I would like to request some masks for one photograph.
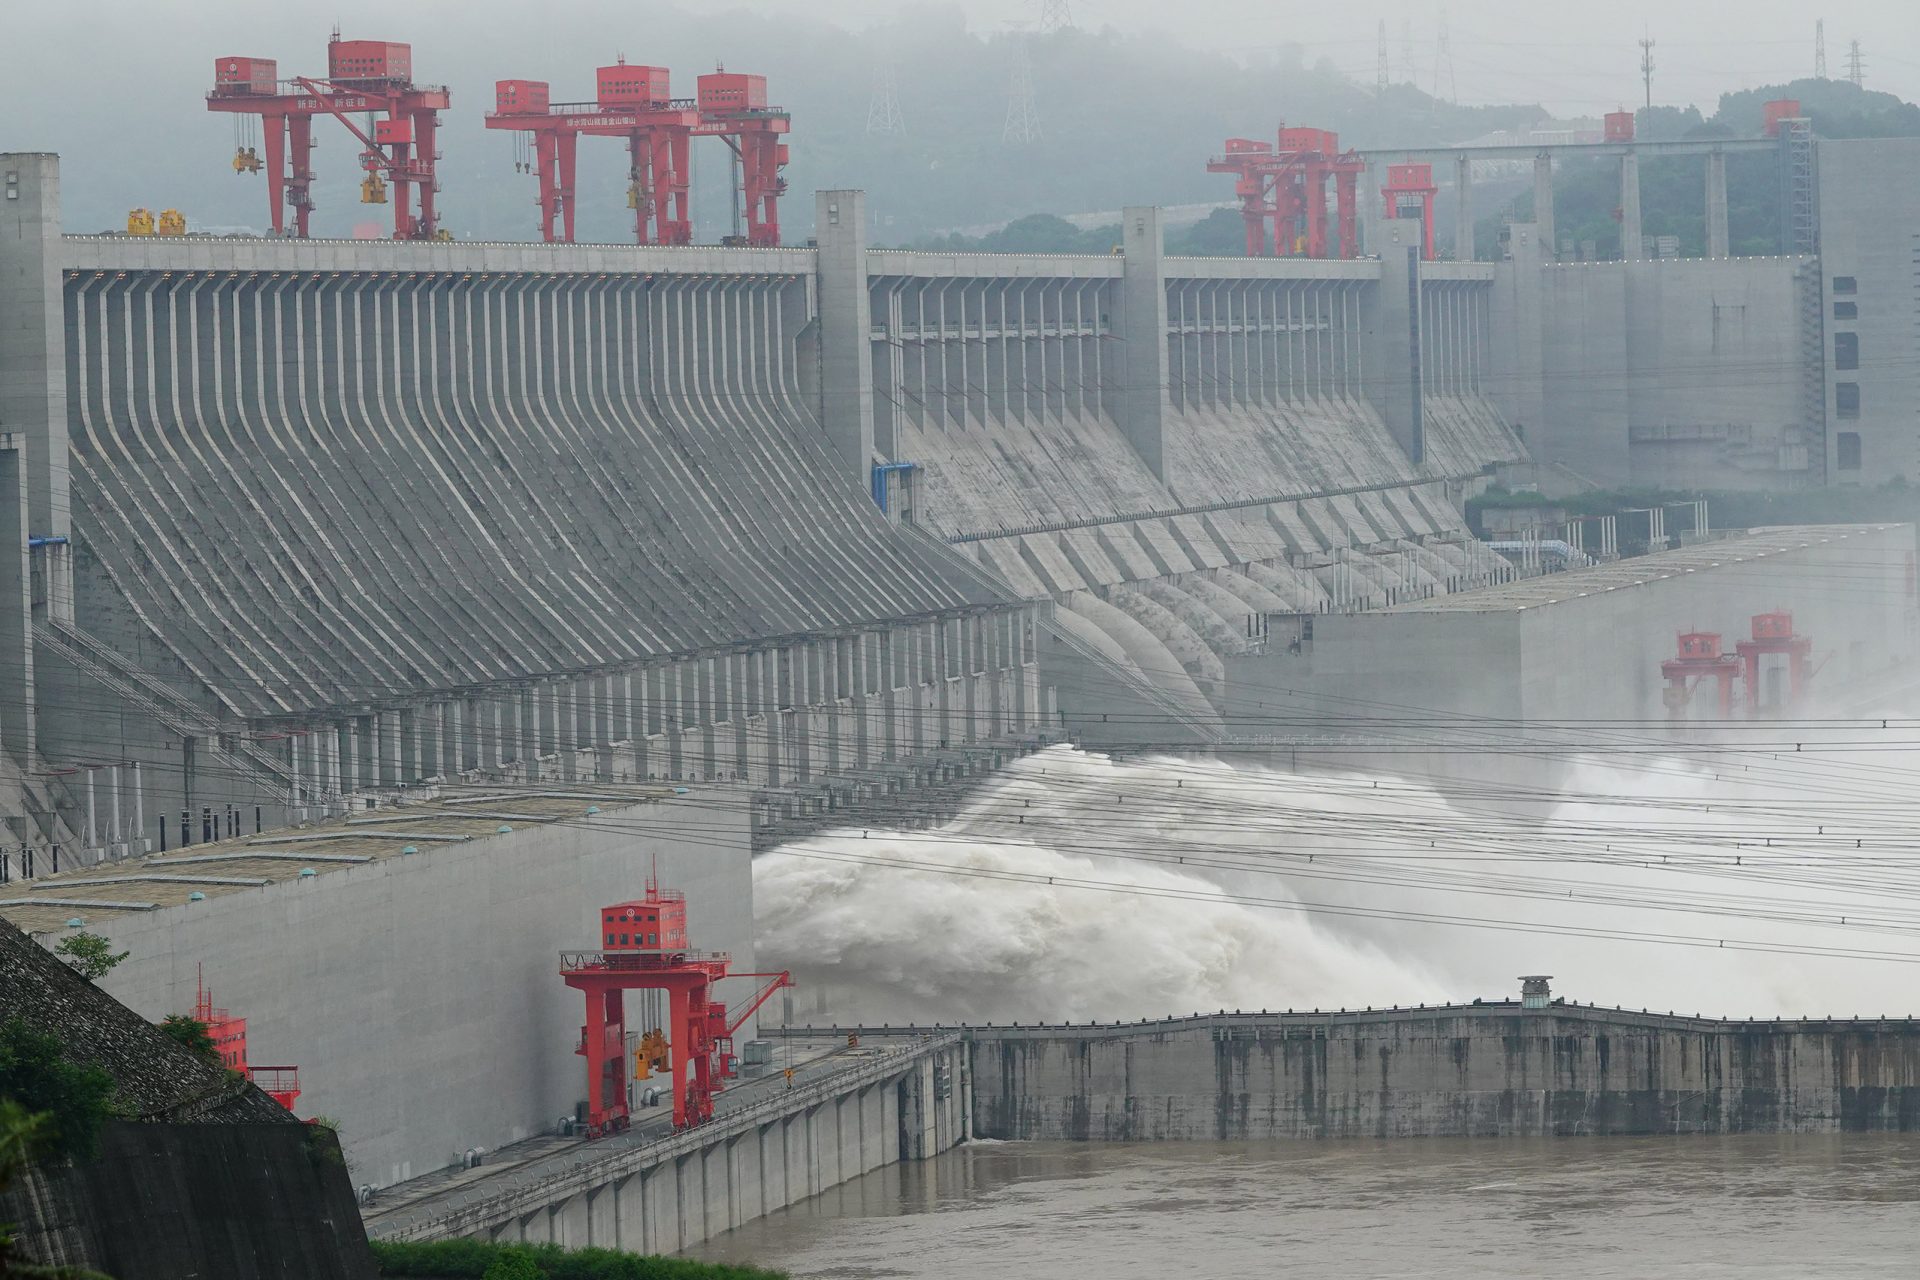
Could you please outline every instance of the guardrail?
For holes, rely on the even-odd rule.
[[[503,1190],[486,1191],[486,1179],[433,1204],[399,1210],[368,1225],[369,1236],[402,1241],[454,1237],[476,1232],[725,1139],[752,1130],[768,1120],[803,1110],[847,1091],[903,1072],[923,1055],[958,1044],[959,1033],[930,1034],[912,1045],[788,1090],[692,1129],[608,1152],[587,1143],[572,1152],[567,1168]],[[513,1169],[501,1171],[502,1181],[513,1178]],[[558,1154],[546,1160],[566,1159]]]

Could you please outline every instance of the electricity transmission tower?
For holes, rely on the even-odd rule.
[[[1376,89],[1378,94],[1384,95],[1390,85],[1389,51],[1387,26],[1384,18],[1379,20],[1376,75]]]
[[[1417,86],[1418,74],[1415,65],[1415,49],[1411,19],[1403,16],[1400,30],[1401,48],[1401,78],[1407,84]]]
[[[1041,34],[1047,34],[1059,30],[1073,28],[1070,0],[1040,0],[1038,29]]]
[[[1819,80],[1828,80],[1828,68],[1824,35],[1824,20],[1820,19],[1816,21],[1814,55],[1814,77]]]
[[[1443,77],[1448,89],[1448,99],[1457,104],[1457,84],[1451,52],[1449,27],[1447,11],[1443,8],[1439,11],[1437,31],[1433,97],[1436,102],[1440,99]]]
[[[1041,138],[1041,126],[1033,89],[1029,42],[1026,32],[1015,32],[1012,38],[1012,74],[1002,143],[1013,145],[1030,145]]]
[[[891,63],[881,63],[877,69],[866,122],[867,135],[905,136],[907,131],[898,100],[894,70]]]
[[[1859,42],[1856,38],[1850,42],[1847,58],[1847,80],[1857,88],[1863,87],[1864,79],[1864,60]]]
[[[1642,74],[1645,93],[1645,107],[1651,108],[1651,80],[1655,65],[1651,54],[1656,42],[1649,36],[1643,36],[1639,43],[1642,52],[1640,69]]]

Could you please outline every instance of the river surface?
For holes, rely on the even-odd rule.
[[[1276,1275],[1359,1277],[1920,1277],[1920,1135],[1812,1136],[1132,1144],[988,1143],[971,1145],[920,1164],[889,1167],[689,1250],[689,1256],[784,1269],[796,1277],[1182,1277]]]

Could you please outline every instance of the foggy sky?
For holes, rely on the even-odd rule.
[[[1586,5],[1554,0],[1363,0],[1359,3],[1281,3],[1263,0],[1068,0],[1076,26],[1111,26],[1127,32],[1164,31],[1193,46],[1219,52],[1257,52],[1289,41],[1306,47],[1313,58],[1324,56],[1364,84],[1375,80],[1379,21],[1387,21],[1390,70],[1395,81],[1405,79],[1401,23],[1410,21],[1419,87],[1433,89],[1438,18],[1446,11],[1459,101],[1474,103],[1539,102],[1562,114],[1589,114],[1642,103],[1638,41],[1644,32],[1656,41],[1653,101],[1664,105],[1698,104],[1710,115],[1719,93],[1813,74],[1814,19],[1825,18],[1829,76],[1843,78],[1849,40],[1862,42],[1866,85],[1914,100],[1920,93],[1920,6],[1909,0],[1716,0],[1610,0]],[[881,22],[904,6],[893,0],[738,0],[734,7],[781,15],[804,11],[824,19],[860,26]],[[991,27],[1033,20],[1039,0],[953,0],[975,26]]]
[[[517,177],[513,234],[531,232],[531,182],[502,164],[512,145],[502,134],[481,138],[480,115],[497,77],[545,78],[569,92],[612,55],[676,68],[676,89],[690,91],[689,76],[718,62],[776,72],[778,96],[790,107],[845,88],[845,36],[830,23],[883,32],[896,23],[919,33],[991,33],[1038,16],[1040,0],[563,0],[336,0],[318,9],[248,0],[0,0],[0,150],[55,150],[63,155],[63,187],[74,230],[116,225],[130,206],[181,204],[198,227],[260,223],[259,185],[225,171],[235,143],[233,118],[209,115],[202,100],[216,55],[278,56],[283,75],[320,70],[328,28],[337,22],[349,37],[412,41],[418,79],[454,90],[446,147],[449,208]],[[1814,16],[1826,17],[1829,75],[1845,76],[1849,40],[1863,43],[1866,86],[1920,101],[1920,5],[1910,0],[1743,0],[1738,5],[1687,0],[1620,0],[1578,6],[1546,0],[1451,0],[1449,18],[1452,76],[1440,76],[1439,94],[1467,104],[1537,103],[1562,116],[1587,116],[1640,102],[1639,47],[1643,23],[1655,40],[1654,101],[1714,110],[1721,93],[1811,75]],[[1390,77],[1434,92],[1439,5],[1430,0],[1295,4],[1274,0],[1069,0],[1076,26],[1168,35],[1190,47],[1262,64],[1292,42],[1310,66],[1324,60],[1364,87],[1375,80],[1378,23],[1387,22]],[[330,132],[320,163],[333,188],[323,202],[324,234],[344,234],[353,201],[338,194],[347,144]],[[808,180],[839,180],[848,166],[821,166],[798,174]],[[836,103],[842,116],[863,110],[866,75],[849,100]],[[1168,118],[1192,117],[1195,104],[1169,103]],[[811,57],[822,59],[822,76],[805,75]],[[1402,41],[1402,20],[1410,21],[1411,57]],[[823,159],[817,146],[803,152],[808,163]]]
[[[1709,115],[1720,92],[1812,74],[1814,18],[1825,18],[1830,76],[1845,76],[1848,41],[1861,40],[1866,86],[1920,99],[1920,6],[1909,0],[1717,0],[1616,0],[1580,5],[1538,0],[1364,0],[1360,3],[1285,4],[1270,0],[1069,0],[1076,26],[1167,33],[1197,48],[1255,56],[1291,41],[1369,84],[1375,76],[1378,22],[1387,21],[1391,76],[1434,88],[1438,16],[1446,11],[1458,98],[1469,103],[1539,102],[1562,114],[1590,114],[1641,101],[1638,41],[1644,29],[1655,41],[1654,102],[1679,106],[1697,102]],[[316,10],[238,0],[70,0],[58,5],[5,0],[5,38],[0,38],[0,103],[10,132],[103,63],[115,69],[184,59],[199,74],[213,52],[314,46],[334,20],[359,32],[401,30],[418,45],[513,47],[531,55],[620,44],[636,62],[645,58],[647,20],[663,6],[626,0],[563,0],[546,6],[518,0],[337,0]],[[723,56],[743,12],[869,28],[913,8],[960,10],[974,29],[995,29],[1036,17],[1041,0],[682,0],[676,10],[715,17],[714,56]],[[1402,22],[1410,22],[1414,55],[1409,67],[1402,42]],[[115,80],[136,104],[138,86]]]

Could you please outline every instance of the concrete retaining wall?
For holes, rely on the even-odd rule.
[[[885,1165],[932,1156],[958,1145],[968,1134],[966,1051],[952,1035],[882,1052],[866,1063],[686,1132],[647,1145],[597,1153],[589,1146],[556,1175],[534,1180],[508,1169],[453,1196],[406,1208],[369,1223],[370,1234],[386,1239],[426,1239],[456,1236],[614,1248],[647,1253],[675,1252]]]
[[[752,969],[750,841],[746,789],[705,788],[684,799],[452,845],[177,906],[90,923],[131,956],[101,985],[151,1021],[191,1010],[201,974],[222,1004],[246,1019],[252,1062],[297,1065],[301,1071],[300,1114],[335,1117],[355,1184],[386,1185],[448,1165],[469,1147],[495,1148],[548,1129],[584,1095],[584,1072],[574,1052],[583,1007],[557,976],[559,950],[591,944],[597,907],[638,896],[655,867],[663,884],[688,894],[690,932],[698,946],[730,952],[742,969]]]
[[[1118,1028],[984,1028],[971,1031],[977,1133],[1009,1140],[1249,1140],[1285,1138],[1487,1136],[1920,1130],[1920,1024],[1912,1020],[1735,1023],[1559,1005],[1540,1011],[1500,1004],[1329,1015],[1217,1015]]]

